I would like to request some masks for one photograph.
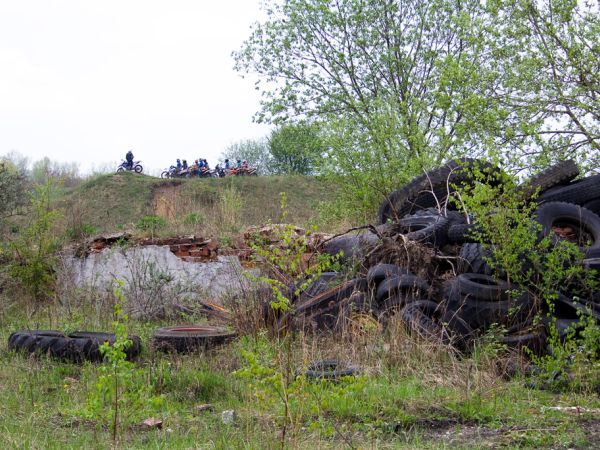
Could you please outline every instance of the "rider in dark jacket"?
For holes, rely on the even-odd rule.
[[[130,171],[133,167],[133,162],[134,156],[131,149],[126,154],[126,158],[127,166],[129,169]]]

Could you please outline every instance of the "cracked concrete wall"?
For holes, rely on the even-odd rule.
[[[85,258],[67,257],[63,260],[65,270],[70,271],[72,280],[78,285],[82,286],[86,285],[101,289],[112,289],[116,280],[121,279],[129,286],[141,279],[161,277],[163,281],[174,284],[192,284],[196,287],[200,286],[212,297],[217,298],[231,290],[247,289],[250,283],[244,274],[247,270],[242,267],[239,260],[236,256],[219,256],[216,261],[199,263],[185,261],[174,255],[168,246],[145,246],[126,248],[107,248],[99,253],[93,253]]]

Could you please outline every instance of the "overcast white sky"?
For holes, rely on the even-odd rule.
[[[229,144],[243,139],[263,137],[269,133],[269,127],[252,123],[252,116],[259,106],[259,96],[251,79],[242,79],[233,69],[232,51],[237,50],[248,35],[250,24],[261,18],[258,0],[11,0],[0,0],[0,156],[14,150],[33,160],[47,156],[54,160],[79,162],[82,170],[107,163],[120,161],[128,149],[133,149],[136,159],[142,159],[146,173],[168,167],[177,157],[192,160],[203,156],[214,166],[220,153]]]

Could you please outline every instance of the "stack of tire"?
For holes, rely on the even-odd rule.
[[[365,281],[353,281],[354,289],[363,288],[363,304],[385,324],[391,315],[398,314],[410,330],[426,336],[437,336],[461,349],[468,348],[472,338],[484,332],[493,324],[499,324],[509,331],[501,340],[509,346],[519,347],[526,346],[535,351],[543,351],[547,329],[532,322],[538,312],[544,316],[546,304],[527,294],[512,296],[520,287],[509,284],[502,273],[494,273],[489,264],[490,252],[473,238],[477,224],[468,223],[464,214],[452,210],[454,205],[446,200],[457,187],[481,182],[498,187],[502,182],[502,171],[485,162],[471,159],[460,159],[424,174],[389,195],[379,209],[378,220],[388,233],[402,234],[404,239],[418,242],[431,247],[443,255],[448,251],[451,257],[457,254],[456,277],[444,280],[418,278],[406,268],[387,264],[377,264],[368,271]],[[561,162],[532,177],[518,188],[524,198],[539,202],[535,217],[542,226],[542,234],[557,241],[561,238],[553,234],[557,228],[575,230],[585,255],[584,264],[591,268],[600,269],[600,190],[600,174],[574,181],[580,172],[573,160]],[[572,301],[572,291],[556,292],[554,316],[559,331],[564,332],[571,326],[577,326],[581,312],[591,310],[594,318],[600,319],[600,306],[594,298]],[[352,283],[346,282],[346,288],[335,287],[311,300],[300,300],[300,312],[310,309],[313,322],[318,318],[324,303],[330,312],[329,326],[344,309],[340,307],[349,301],[346,291]],[[339,240],[324,251],[334,254],[345,245]],[[355,247],[350,249],[353,256],[366,254]],[[375,234],[361,241],[373,245]],[[354,245],[361,243],[354,239]]]

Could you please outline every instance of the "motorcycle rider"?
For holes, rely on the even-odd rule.
[[[244,160],[241,167],[243,168],[241,169],[248,170],[249,168],[249,166],[247,160]]]
[[[228,170],[230,169],[230,164],[229,159],[225,159],[225,169]]]
[[[176,162],[176,166],[178,173],[181,170],[182,166],[180,159],[177,159]]]
[[[128,171],[133,169],[133,164],[134,156],[131,149],[126,153],[126,159]]]
[[[240,159],[237,159],[236,164],[237,169],[240,169],[242,167],[242,163]]]

